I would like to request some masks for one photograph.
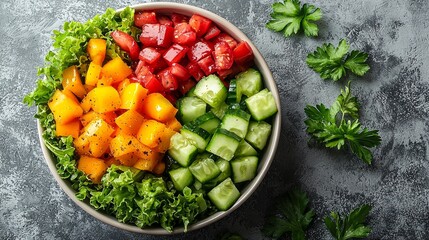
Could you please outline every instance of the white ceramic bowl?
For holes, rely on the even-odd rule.
[[[241,196],[231,208],[226,211],[221,211],[192,224],[188,227],[188,231],[195,230],[209,225],[223,218],[241,206],[251,195],[256,189],[262,181],[267,172],[274,157],[280,135],[281,123],[281,112],[279,96],[275,82],[269,69],[263,57],[247,36],[236,27],[225,19],[209,11],[193,6],[184,4],[164,2],[159,2],[155,3],[146,3],[130,6],[137,10],[152,10],[163,13],[178,13],[190,16],[195,13],[211,19],[217,26],[237,40],[244,40],[248,42],[254,53],[254,60],[256,65],[263,77],[265,85],[272,93],[276,101],[279,112],[274,116],[272,124],[272,134],[264,152],[260,160],[257,176],[241,191]],[[153,228],[146,228],[142,229],[134,225],[122,223],[118,222],[116,218],[96,210],[90,206],[88,201],[81,201],[76,198],[75,193],[69,181],[61,179],[57,171],[55,164],[55,160],[44,144],[42,138],[42,127],[38,121],[38,132],[42,150],[49,168],[54,177],[66,194],[81,208],[94,217],[110,225],[129,231],[148,234],[159,235],[171,234],[161,227]],[[176,227],[172,233],[183,233],[184,227]]]

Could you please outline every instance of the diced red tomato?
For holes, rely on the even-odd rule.
[[[204,75],[209,75],[215,72],[216,70],[216,68],[215,63],[213,59],[210,55],[198,61],[198,64],[201,69],[206,74]]]
[[[140,27],[141,27],[145,24],[151,24],[158,23],[157,16],[156,18],[156,13],[151,11],[151,12],[144,11],[142,12],[136,12],[134,15],[134,22],[135,26]]]
[[[169,47],[171,44],[173,39],[174,29],[173,27],[165,25],[160,25],[159,30],[159,32],[157,42],[157,46],[167,48],[165,47]]]
[[[237,45],[237,41],[229,35],[225,33],[220,33],[214,40],[215,43],[223,41],[227,42],[231,49],[235,49],[235,48]]]
[[[196,82],[190,79],[186,81],[181,83],[180,90],[181,94],[184,95],[193,87],[196,85]]]
[[[142,27],[142,32],[139,38],[144,47],[156,47],[158,42],[158,37],[160,29],[160,24],[144,24]]]
[[[165,25],[172,27],[174,27],[174,23],[173,22],[169,17],[164,15],[159,15],[161,16],[157,16],[157,19],[160,24]]]
[[[175,95],[178,95],[173,93],[176,93],[174,92],[165,92],[161,93],[164,97],[174,105],[175,105],[177,100],[180,97]]]
[[[250,46],[246,41],[243,41],[239,43],[233,51],[234,61],[238,64],[240,65],[253,60],[253,52]]]
[[[161,52],[160,54],[155,48],[149,47],[143,48],[139,55],[139,59],[146,62],[146,63],[151,64],[158,60],[161,56]]]
[[[167,62],[170,66],[173,63],[181,62],[179,61],[185,56],[188,49],[187,47],[184,47],[178,44],[173,44],[163,55],[163,57]]]
[[[171,72],[171,68],[167,68],[158,73],[158,79],[160,79],[163,86],[165,90],[172,91],[176,90],[178,87],[178,83],[176,79],[172,73]]]
[[[179,23],[175,25],[174,30],[174,37],[173,42],[183,45],[192,45],[196,40],[196,34],[192,29],[188,23]]]
[[[230,69],[234,61],[233,57],[233,53],[231,49],[228,44],[229,43],[223,42],[219,42],[215,44],[214,48],[213,57],[215,61],[215,65],[217,70],[223,70]]]
[[[111,35],[116,44],[123,50],[127,52],[132,60],[138,60],[140,49],[137,43],[132,36],[126,33],[119,30],[116,30],[111,33]]]
[[[207,42],[200,41],[200,42],[195,43],[190,49],[188,52],[188,57],[191,62],[197,62],[203,58],[210,56],[213,50],[213,46],[211,46],[211,43]]]
[[[220,30],[216,25],[212,24],[208,30],[207,31],[207,32],[204,37],[205,40],[210,40],[219,35],[221,32]]]
[[[189,24],[192,28],[197,34],[197,36],[201,37],[202,36],[206,33],[210,26],[212,22],[211,20],[202,16],[195,14],[190,18],[189,23]]]
[[[163,86],[159,80],[153,75],[151,76],[153,77],[148,78],[144,85],[145,88],[148,89],[148,93],[159,92],[163,92],[164,90]]]
[[[181,14],[173,13],[171,16],[171,20],[173,21],[174,25],[176,25],[180,23],[186,22],[187,23],[189,21],[189,17],[186,16]]]
[[[186,68],[190,74],[194,77],[196,81],[198,81],[204,77],[204,73],[199,66],[198,63],[192,62],[190,62],[186,67]]]
[[[171,73],[179,80],[184,81],[189,79],[190,77],[190,75],[187,69],[180,64],[178,63],[173,63],[170,68]]]
[[[148,65],[152,68],[152,72],[155,73],[163,69],[168,67],[169,66],[165,60],[162,57],[160,58],[156,61],[153,63]]]

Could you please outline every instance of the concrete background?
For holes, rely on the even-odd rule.
[[[368,222],[373,229],[370,239],[429,239],[429,179],[428,144],[429,92],[428,15],[429,0],[357,0],[307,1],[321,8],[324,14],[320,27],[320,36],[315,39],[298,36],[287,39],[265,28],[273,1],[263,0],[182,0],[177,2],[187,3],[213,11],[229,20],[249,36],[264,56],[272,70],[281,94],[283,119],[281,143],[274,162],[263,183],[248,201],[230,216],[209,227],[183,235],[175,236],[170,239],[213,239],[226,231],[236,232],[249,239],[262,239],[260,229],[277,196],[286,191],[290,185],[296,184],[309,192],[317,216],[308,233],[309,239],[331,239],[321,220],[331,210],[344,212],[366,202],[374,206]],[[36,68],[43,65],[43,59],[51,44],[51,30],[59,29],[64,21],[82,21],[104,12],[107,7],[120,8],[143,1],[88,1],[5,0],[0,2],[0,141],[0,239],[158,239],[151,236],[126,232],[106,225],[92,217],[79,208],[63,193],[47,168],[40,149],[33,117],[36,108],[29,108],[21,103],[23,96],[35,88]],[[324,103],[330,105],[345,82],[325,82],[304,63],[306,55],[324,42],[338,43],[341,38],[346,38],[351,44],[351,48],[369,52],[370,73],[359,79],[353,77],[352,91],[357,95],[362,105],[361,120],[365,127],[379,129],[383,144],[375,149],[373,165],[367,166],[348,153],[308,147],[304,123],[304,107],[308,104]]]

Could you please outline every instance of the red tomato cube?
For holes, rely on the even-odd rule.
[[[132,36],[126,33],[119,30],[116,30],[111,33],[111,35],[116,44],[123,50],[128,53],[131,59],[133,60],[137,60],[139,56],[140,49],[137,43]]]
[[[140,27],[141,27],[145,24],[151,24],[158,23],[156,15],[156,13],[151,11],[152,12],[148,12],[144,11],[142,12],[136,12],[134,15],[134,22],[135,26]]]
[[[234,61],[238,64],[240,65],[253,60],[253,52],[250,46],[246,41],[241,41],[233,51]]]
[[[165,47],[169,47],[171,44],[173,39],[174,29],[173,27],[165,25],[160,25],[159,30],[159,32],[157,42],[157,46],[167,48]]]
[[[161,52],[160,54],[155,48],[150,47],[146,47],[141,51],[139,55],[139,59],[146,62],[146,63],[151,64],[158,60],[161,56]]]
[[[198,63],[192,62],[190,62],[186,67],[186,68],[190,74],[194,77],[196,81],[198,81],[204,77],[204,73],[199,66]]]
[[[180,64],[178,63],[173,63],[170,68],[172,74],[178,79],[182,81],[187,80],[190,78],[190,75],[187,69]]]
[[[231,49],[228,44],[228,43],[222,41],[215,44],[214,48],[213,57],[215,61],[215,65],[217,70],[224,70],[229,69],[231,68],[234,61],[233,58],[233,53]]]
[[[225,33],[220,33],[214,40],[215,43],[223,41],[227,42],[231,49],[235,49],[235,48],[237,45],[237,41],[229,35]]]
[[[190,49],[188,52],[188,57],[191,62],[197,62],[203,58],[210,56],[213,50],[213,47],[211,43],[207,42],[200,41],[200,42],[195,43]]]
[[[215,72],[216,70],[216,68],[215,63],[213,59],[210,55],[198,61],[198,64],[201,69],[206,74],[204,75],[209,75]]]
[[[158,22],[162,25],[166,25],[172,27],[174,27],[174,23],[173,22],[168,16],[162,15],[161,16],[157,16],[157,18]]]
[[[183,45],[191,45],[195,43],[197,37],[195,32],[192,29],[188,23],[179,23],[175,25],[174,30],[174,37],[173,42]]]
[[[181,62],[179,61],[185,56],[188,49],[187,47],[184,47],[178,44],[173,44],[163,55],[163,57],[167,62],[170,66],[173,63]]]
[[[208,30],[207,31],[207,32],[204,37],[205,40],[210,40],[214,38],[220,34],[221,32],[220,30],[216,25],[212,24]]]
[[[158,73],[158,79],[160,79],[163,86],[165,90],[172,91],[176,90],[178,87],[178,83],[176,79],[172,73],[171,72],[171,68],[167,68]]]
[[[195,14],[190,18],[189,23],[189,24],[199,37],[203,36],[206,33],[210,26],[212,22],[210,19],[206,18],[196,14]]]
[[[142,32],[139,38],[144,47],[156,47],[158,43],[158,37],[160,30],[160,24],[144,24],[142,27]]]

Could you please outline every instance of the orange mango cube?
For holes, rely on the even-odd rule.
[[[142,107],[142,112],[149,117],[156,120],[164,123],[175,117],[176,114],[178,110],[174,107],[172,103],[161,94],[159,93],[152,93],[148,95],[147,96],[143,102]]]
[[[54,116],[54,118],[57,124],[58,123],[63,124],[68,123],[82,116],[83,112],[83,111],[80,105],[74,100],[66,95],[61,91],[60,90],[56,90],[56,91],[50,100],[49,99],[48,105]]]
[[[106,40],[102,39],[90,39],[87,46],[87,52],[89,55],[91,60],[95,63],[101,66],[105,58],[106,52]]]
[[[118,83],[122,81],[132,73],[131,69],[120,57],[116,57],[105,64],[102,68],[101,73],[103,77],[108,77],[112,78],[113,82],[111,83]]]
[[[90,99],[91,107],[95,112],[99,113],[103,113],[113,111],[119,109],[119,108],[121,104],[121,100],[119,94],[116,89],[111,86],[101,86],[94,88],[90,93],[89,91],[88,95]]]
[[[148,90],[138,83],[129,83],[123,90],[121,94],[121,109],[131,109],[136,110],[140,108],[144,100],[147,95]]]
[[[102,69],[101,65],[91,62],[89,65],[85,80],[85,84],[91,86],[96,86],[100,77],[100,76]]]
[[[81,126],[79,119],[77,119],[65,124],[61,124],[57,123],[56,126],[56,136],[71,136],[75,139],[76,138],[78,138],[80,132]]]
[[[107,169],[107,166],[105,162],[101,159],[85,156],[81,156],[78,162],[77,168],[86,174],[91,179],[93,183],[100,183],[102,177],[105,173]]]
[[[134,110],[129,110],[119,116],[115,119],[115,122],[122,132],[129,135],[136,135],[139,130],[139,129],[144,121],[144,117]]]
[[[157,147],[160,142],[160,140],[164,133],[164,129],[167,127],[164,124],[154,120],[148,120],[144,121],[139,130],[137,134],[137,137],[139,141],[150,148],[154,148]]]
[[[80,99],[81,99],[85,96],[87,92],[82,83],[79,71],[75,65],[72,66],[64,70],[62,76],[63,77],[62,84],[64,90],[67,90],[66,89],[70,91]]]

